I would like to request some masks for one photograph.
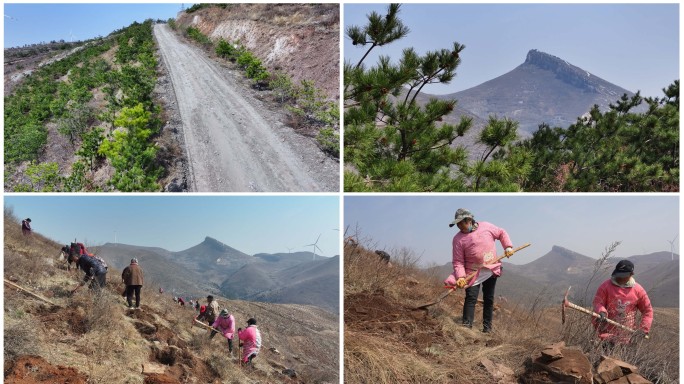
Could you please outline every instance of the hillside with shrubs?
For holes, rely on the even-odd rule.
[[[113,32],[107,37],[93,40],[68,56],[39,68],[26,77],[5,100],[4,129],[5,190],[19,192],[139,191],[160,191],[165,177],[174,172],[164,165],[171,158],[181,152],[169,133],[163,130],[163,112],[153,93],[156,85],[158,60],[152,35],[152,19]]]

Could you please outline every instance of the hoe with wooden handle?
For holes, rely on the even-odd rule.
[[[441,294],[436,300],[426,304],[414,308],[411,310],[425,310],[429,307],[434,305],[440,302],[450,294],[456,290],[457,286],[445,286],[446,289],[448,289],[445,293]],[[521,250],[530,246],[532,244],[528,243],[514,249],[513,250],[513,254]],[[465,277],[465,281],[470,281],[476,275],[478,271],[476,270]],[[499,262],[508,256],[501,256],[495,260],[492,264],[495,264]]]
[[[60,305],[56,304],[44,297],[33,292],[14,283],[6,279],[4,279],[4,283],[10,286],[30,295],[35,298],[36,298],[53,306],[58,307],[63,307]]]
[[[562,323],[565,324],[565,308],[568,307],[574,309],[578,311],[592,316],[600,319],[601,316],[597,313],[572,303],[568,299],[568,295],[571,287],[569,287],[566,292],[563,300],[562,307]],[[633,333],[637,331],[635,330],[608,318],[605,318],[605,322],[614,326]]]

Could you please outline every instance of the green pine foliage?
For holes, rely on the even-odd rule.
[[[566,129],[541,125],[530,139],[521,140],[518,135],[518,122],[492,116],[477,138],[482,153],[468,153],[457,141],[472,127],[471,119],[463,118],[456,124],[445,124],[442,119],[454,110],[457,101],[433,99],[420,106],[416,101],[418,93],[428,84],[447,84],[453,80],[464,46],[458,43],[449,48],[418,55],[413,48],[405,48],[397,61],[381,55],[376,65],[367,67],[365,61],[371,51],[403,38],[409,31],[399,18],[400,4],[389,4],[385,16],[372,11],[365,26],[350,26],[346,32],[353,45],[366,50],[357,64],[346,62],[344,71],[345,125],[344,155],[345,159],[344,190],[352,192],[430,192],[435,191],[472,192],[566,191],[615,192],[655,191],[679,191],[679,80],[664,90],[665,98],[622,97],[604,113],[594,106],[588,118],[582,118]],[[647,112],[633,112],[640,105],[645,105]]]
[[[211,46],[212,43],[208,36],[204,35],[199,29],[192,27],[188,27],[186,30],[187,35],[194,40],[205,46]]]
[[[489,177],[482,169],[468,165],[466,150],[453,144],[471,128],[472,120],[464,117],[455,125],[442,123],[443,117],[454,110],[457,101],[433,99],[421,107],[416,101],[419,92],[428,84],[448,84],[454,79],[456,69],[461,63],[460,54],[465,47],[455,41],[451,48],[428,52],[421,57],[413,48],[406,48],[395,65],[388,56],[381,56],[376,66],[365,68],[364,60],[372,50],[405,37],[410,32],[398,17],[400,5],[390,3],[384,16],[373,12],[368,17],[368,24],[363,27],[351,26],[346,31],[353,45],[365,48],[366,52],[357,64],[345,63],[345,159],[354,171],[345,171],[345,191],[412,191],[417,192],[478,190],[480,183],[471,183],[475,179],[484,183]],[[489,153],[510,143],[508,137],[483,137],[484,143],[490,146]],[[491,135],[504,134],[493,129]]]
[[[532,138],[523,142],[521,146],[531,149],[534,154],[533,171],[524,189],[532,191],[640,192],[673,192],[679,190],[679,79],[664,90],[664,98],[642,98],[638,93],[632,97],[625,95],[607,111],[601,112],[596,105],[586,118],[579,118],[576,123],[565,129],[542,125]],[[648,111],[638,113],[632,112],[636,107],[646,104]]]
[[[143,104],[139,103],[134,108],[124,107],[121,111],[119,117],[114,120],[114,125],[121,128],[114,131],[111,137],[101,143],[98,153],[104,156],[110,161],[116,172],[110,183],[118,190],[123,191],[159,191],[160,187],[156,181],[160,175],[160,171],[154,161],[157,149],[150,141],[151,137],[158,132],[158,121],[154,121],[151,112],[145,110]]]

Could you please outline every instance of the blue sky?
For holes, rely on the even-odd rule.
[[[318,245],[322,252],[316,254],[330,257],[339,254],[339,196],[92,196],[51,196],[5,196],[4,207],[12,207],[15,215],[20,219],[31,217],[33,230],[63,244],[77,239],[91,246],[114,242],[115,232],[117,242],[133,245],[159,247],[172,251],[183,250],[201,243],[207,235],[247,254],[264,253],[283,253],[301,251],[312,251],[312,247],[306,245],[314,243],[320,234]]]
[[[173,4],[137,4],[133,3],[115,4],[93,4],[79,3],[59,4],[55,3],[47,4],[26,4],[4,3],[4,41],[5,47],[11,47],[34,43],[64,40],[71,41],[71,34],[75,36],[74,40],[83,40],[107,35],[113,31],[129,25],[135,21],[141,22],[149,18],[166,20],[170,18],[174,18],[181,9],[181,3]],[[186,8],[193,3],[184,3]]]
[[[679,232],[679,205],[677,196],[631,196],[624,194],[601,195],[563,194],[564,195],[470,196],[344,196],[344,217],[346,236],[355,233],[358,227],[359,238],[381,249],[395,249],[408,248],[421,256],[421,263],[441,265],[451,261],[451,241],[457,230],[448,226],[458,208],[470,209],[476,220],[490,222],[506,230],[515,246],[530,242],[532,246],[516,254],[510,261],[515,264],[525,264],[548,253],[555,244],[593,258],[598,258],[608,245],[614,241],[623,241],[613,256],[624,257],[661,251],[670,251],[670,242]],[[679,238],[674,243],[678,255]],[[501,245],[497,242],[498,252],[502,252]]]
[[[455,40],[467,47],[462,53],[462,64],[457,70],[457,76],[449,85],[426,88],[426,93],[447,94],[470,88],[504,74],[523,63],[529,49],[536,49],[558,57],[610,82],[634,92],[640,89],[643,96],[662,96],[661,90],[679,78],[679,4],[403,4],[400,13],[400,18],[411,31],[407,37],[374,50],[364,62],[368,66],[377,64],[378,54],[398,58],[405,47],[414,47],[420,55],[430,50],[450,48]],[[370,11],[386,14],[387,4],[344,4],[344,25],[365,26]],[[354,47],[345,35],[344,46],[344,57],[355,65],[365,52],[364,48]]]

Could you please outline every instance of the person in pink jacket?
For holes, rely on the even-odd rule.
[[[242,359],[243,363],[251,364],[253,358],[257,356],[261,347],[261,337],[260,332],[257,327],[255,318],[250,318],[247,322],[248,327],[244,330],[241,328],[238,329],[238,336],[243,348]]]
[[[621,260],[616,266],[609,279],[600,285],[593,300],[594,311],[600,315],[600,319],[594,319],[593,323],[600,339],[610,344],[626,344],[638,338],[633,336],[647,336],[650,330],[653,319],[653,312],[650,300],[644,288],[633,279],[634,265],[630,260]],[[607,323],[604,319],[610,319],[637,331],[634,335],[630,332]],[[636,315],[637,309],[641,314],[641,320],[638,330],[636,324]]]
[[[232,356],[233,347],[232,343],[235,331],[235,323],[233,315],[229,314],[228,309],[223,309],[212,325],[213,328],[220,333],[226,338],[228,343],[229,351]]]
[[[509,256],[513,254],[511,241],[506,231],[488,222],[477,222],[470,211],[461,208],[456,211],[455,219],[449,226],[457,226],[460,230],[454,237],[452,243],[452,259],[454,272],[445,280],[445,284],[465,289],[466,296],[464,301],[462,322],[464,326],[471,328],[474,320],[475,304],[482,284],[484,306],[483,311],[483,332],[489,333],[492,329],[493,308],[496,282],[501,273],[501,263],[497,261],[495,240],[499,240],[505,250],[505,255]],[[476,272],[474,276],[470,281],[466,281],[466,275]]]

